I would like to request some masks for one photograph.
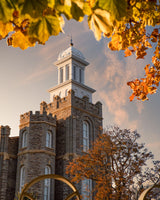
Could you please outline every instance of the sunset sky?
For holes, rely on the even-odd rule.
[[[86,69],[85,79],[87,85],[97,90],[96,91],[93,96],[93,103],[100,100],[103,104],[103,115],[104,119],[103,124],[104,126],[117,124],[122,128],[136,129],[141,135],[141,141],[146,143],[147,148],[153,152],[155,156],[155,159],[160,159],[160,90],[158,90],[157,94],[150,96],[150,100],[145,102],[140,102],[136,100],[133,102],[129,102],[130,90],[126,83],[138,77],[143,77],[144,72],[143,70],[144,66],[150,62],[153,51],[149,52],[147,57],[143,60],[136,60],[135,56],[124,58],[123,52],[113,52],[108,49],[108,39],[104,38],[99,41],[96,41],[92,32],[88,28],[87,22],[78,23],[71,21],[66,23],[64,29],[65,35],[63,32],[58,36],[50,38],[48,42],[44,46],[38,45],[23,51],[18,48],[8,47],[5,40],[0,41],[0,90],[1,94],[0,107],[0,125],[9,125],[11,128],[11,136],[17,136],[19,133],[19,121],[20,115],[31,110],[34,111],[39,110],[39,106],[42,101],[49,103],[49,93],[46,91],[57,84],[57,68],[53,64],[56,60],[60,52],[68,48],[70,43],[70,35],[72,35],[74,47],[80,50],[90,64]]]

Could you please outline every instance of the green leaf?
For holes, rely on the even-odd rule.
[[[66,17],[68,20],[72,18],[71,11],[71,7],[66,5],[57,5],[56,7],[56,11],[58,11],[61,15],[63,13]]]
[[[19,2],[19,6],[21,10],[21,14],[26,15],[24,14],[28,14],[32,17],[35,18],[41,16],[42,16],[43,13],[43,9],[44,11],[48,6],[48,1],[46,0],[22,0],[24,1],[20,0],[19,0],[20,4]]]
[[[73,17],[76,21],[82,21],[84,16],[83,10],[79,7],[76,3],[72,2],[71,11],[71,13]]]
[[[12,20],[13,17],[12,14],[14,10],[14,9],[11,3],[8,2],[10,1],[2,0],[0,2],[0,20],[4,22],[5,23],[10,22],[8,21]]]
[[[125,0],[99,0],[99,6],[103,9],[109,12],[110,12],[110,13],[114,20],[115,19],[119,21],[122,20],[123,17],[126,16],[127,12],[127,1]]]
[[[58,35],[60,31],[62,31],[60,24],[60,20],[56,16],[52,16],[50,15],[48,16],[43,16],[42,18],[35,22],[32,22],[29,28],[29,37],[34,38],[36,38],[39,42],[44,44],[48,39],[50,36],[54,35]]]

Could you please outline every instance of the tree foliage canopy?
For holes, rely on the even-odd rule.
[[[130,56],[135,52],[137,59],[144,58],[149,48],[154,48],[154,55],[152,59],[153,66],[147,65],[145,68],[145,77],[143,78],[128,82],[128,84],[134,92],[130,97],[131,102],[135,96],[140,100],[144,100],[148,99],[147,95],[155,93],[160,81],[160,33],[160,6],[157,2],[157,0],[103,0],[30,0],[0,0],[0,39],[7,38],[8,45],[12,45],[14,47],[20,47],[21,49],[25,49],[29,47],[35,46],[36,42],[43,44],[53,35],[57,35],[63,31],[64,21],[64,15],[68,20],[73,19],[79,22],[83,20],[84,16],[87,16],[88,20],[88,26],[94,33],[96,39],[100,40],[102,36],[110,38],[109,47],[112,50],[124,50],[126,56]],[[154,27],[148,31],[150,26]]]
[[[146,161],[153,157],[152,153],[147,150],[144,145],[137,142],[140,136],[136,131],[131,132],[130,130],[126,129],[123,130],[115,126],[111,131],[107,131],[98,138],[93,145],[93,148],[83,155],[75,159],[70,163],[68,167],[67,172],[71,177],[73,182],[78,182],[84,178],[91,179],[95,182],[95,190],[96,194],[95,199],[98,200],[107,200],[111,199],[116,200],[123,200],[130,199],[136,193],[132,189],[135,183],[142,179],[142,168],[146,165]]]

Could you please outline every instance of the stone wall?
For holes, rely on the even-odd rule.
[[[56,167],[55,171],[57,175],[58,174],[68,178],[66,174],[66,167],[71,159],[78,155],[82,155],[83,133],[83,121],[87,121],[90,126],[90,147],[97,136],[102,130],[102,105],[99,101],[95,104],[90,103],[88,97],[79,98],[75,96],[74,91],[70,90],[67,97],[61,98],[56,96],[50,104],[47,104],[44,102],[41,103],[41,111],[44,110],[48,113],[51,113],[57,117],[57,121],[56,144]],[[65,198],[70,191],[68,187],[63,184],[56,183],[55,188],[56,191],[55,196],[55,200],[61,200]],[[79,184],[78,186],[79,190],[81,188]]]
[[[19,150],[18,157],[17,174],[17,178],[16,191],[17,193],[20,189],[20,172],[22,167],[24,166],[26,170],[24,171],[26,172],[25,179],[25,183],[29,182],[33,179],[40,175],[44,175],[45,173],[45,167],[48,166],[51,168],[51,173],[55,174],[55,160],[56,138],[56,117],[52,117],[52,114],[47,114],[43,109],[43,112],[36,111],[34,115],[31,111],[27,113],[26,113],[20,117],[20,133]],[[32,187],[30,191],[34,191],[38,199],[39,200],[43,200],[44,193],[44,181],[41,181]],[[46,132],[49,131],[52,133],[52,144],[51,148],[47,147],[46,146]],[[27,143],[26,147],[22,148],[22,139],[24,131],[27,132]],[[55,199],[54,198],[54,190],[52,190],[51,196],[51,200]]]
[[[3,200],[13,200],[14,198],[15,189],[16,181],[16,172],[17,162],[18,144],[18,137],[9,137],[10,133],[10,129],[9,126],[0,126],[0,178],[0,199]]]

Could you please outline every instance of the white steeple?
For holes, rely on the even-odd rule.
[[[67,96],[68,91],[72,89],[75,93],[75,96],[82,98],[86,95],[88,97],[90,102],[92,102],[92,93],[96,91],[95,90],[85,85],[85,67],[90,64],[85,60],[85,58],[81,52],[75,48],[73,46],[72,39],[71,42],[70,47],[60,53],[57,60],[54,64],[58,67],[58,85],[54,87],[49,90],[51,103],[53,101],[53,97],[58,95],[62,98],[66,96]]]

